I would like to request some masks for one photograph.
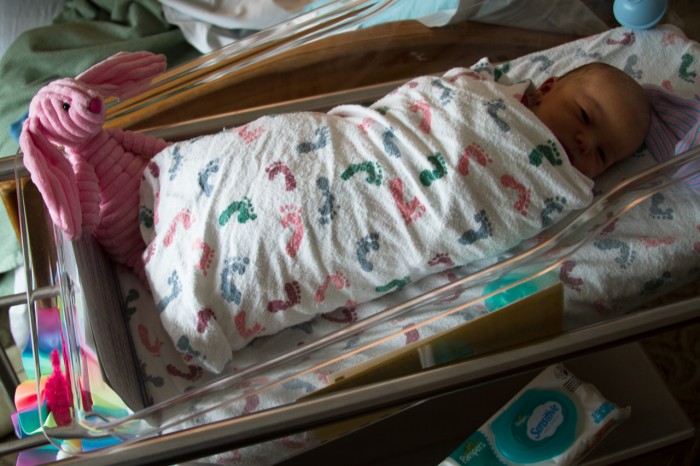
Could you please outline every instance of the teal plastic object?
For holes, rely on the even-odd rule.
[[[668,7],[668,0],[615,0],[613,6],[613,12],[615,17],[620,24],[631,29],[647,29],[653,27],[661,21]]]
[[[492,312],[528,296],[547,287],[556,281],[556,277],[551,274],[545,274],[501,292],[485,300],[485,305],[488,311]],[[528,274],[516,272],[504,276],[488,284],[484,289],[482,295],[487,295],[511,284],[527,278]]]
[[[516,463],[533,463],[548,460],[561,454],[569,448],[575,440],[578,420],[578,414],[574,402],[564,393],[552,390],[539,390],[531,389],[526,391],[495,419],[492,426],[496,447],[505,458]]]

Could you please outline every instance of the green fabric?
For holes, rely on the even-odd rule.
[[[73,77],[97,62],[120,51],[136,51],[145,50],[167,55],[169,67],[198,56],[198,52],[186,42],[180,30],[165,21],[160,3],[156,0],[73,0],[68,2],[51,25],[27,31],[19,36],[0,60],[0,156],[7,156],[15,153],[19,145],[10,137],[9,127],[26,113],[29,102],[38,89],[48,82],[63,77]]]
[[[0,60],[0,158],[17,153],[18,144],[10,135],[10,125],[23,117],[34,94],[46,83],[62,77],[73,77],[94,64],[120,51],[150,51],[166,55],[170,67],[198,56],[198,52],[186,42],[180,30],[165,21],[160,3],[156,0],[73,0],[68,2],[51,25],[27,31],[19,36],[7,50]],[[0,272],[16,266],[20,249],[4,208],[0,208]]]

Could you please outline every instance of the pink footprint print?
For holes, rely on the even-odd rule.
[[[371,118],[366,118],[362,120],[362,121],[358,126],[358,127],[363,134],[367,135],[368,133],[369,127],[372,125],[373,121]]]
[[[196,328],[197,332],[201,334],[205,332],[208,327],[211,320],[216,318],[214,312],[209,308],[203,308],[197,312],[197,326]]]
[[[516,181],[515,178],[507,174],[501,177],[501,184],[507,188],[514,189],[518,194],[518,198],[513,205],[514,209],[524,216],[526,216],[530,205],[531,191],[522,184]]]
[[[300,303],[301,301],[301,291],[299,283],[297,281],[293,281],[284,285],[285,292],[287,296],[287,300],[273,300],[268,303],[268,311],[274,313],[281,311],[284,311]]]
[[[248,123],[238,129],[237,133],[243,140],[246,144],[250,144],[256,140],[265,132],[264,128],[260,127],[250,130]]]
[[[321,285],[316,292],[313,299],[317,302],[323,302],[325,299],[325,294],[330,284],[333,284],[337,290],[349,287],[350,283],[348,279],[341,273],[337,273],[332,275],[327,276],[323,283]]]
[[[432,120],[432,112],[428,104],[424,101],[417,102],[413,102],[408,109],[413,113],[421,113],[421,120],[419,124],[419,130],[427,134],[430,132]]]
[[[280,212],[283,216],[281,221],[283,228],[292,228],[293,232],[292,236],[286,245],[286,253],[292,258],[296,257],[297,254],[304,236],[304,229],[301,209],[294,205],[285,205],[280,208]]]
[[[405,345],[408,345],[417,341],[418,341],[420,336],[418,331],[413,325],[410,325],[404,328],[409,330],[404,333],[405,339]]]
[[[404,189],[403,182],[401,179],[397,178],[390,181],[390,191],[395,203],[401,214],[406,224],[408,224],[419,219],[426,210],[425,206],[421,204],[420,200],[415,196],[410,201],[406,202],[404,200]]]
[[[188,366],[188,372],[184,372],[179,369],[175,366],[169,363],[166,367],[167,372],[171,375],[190,381],[195,381],[199,379],[203,375],[203,371],[202,367],[193,365],[194,366]]]
[[[195,265],[196,269],[201,271],[204,276],[207,276],[208,270],[211,267],[215,251],[211,246],[197,238],[191,249],[197,250],[201,250],[201,254],[200,259]]]
[[[576,266],[576,261],[568,260],[563,263],[560,269],[560,279],[563,284],[572,289],[576,291],[581,291],[582,286],[584,285],[584,281],[580,278],[571,276],[572,271]]]
[[[291,191],[295,189],[297,185],[296,179],[293,174],[289,168],[284,162],[280,161],[275,161],[264,170],[268,173],[268,179],[272,181],[277,175],[281,173],[284,177],[285,183],[285,191]]]
[[[259,334],[265,331],[265,328],[257,322],[251,327],[247,327],[246,320],[247,322],[247,315],[245,311],[240,311],[235,315],[234,321],[236,328],[239,334],[245,341],[249,341]]]
[[[668,236],[660,238],[654,238],[647,236],[643,236],[639,239],[645,246],[648,250],[649,249],[658,247],[662,245],[671,245],[675,243],[676,239],[672,236]]]
[[[465,149],[458,162],[458,172],[463,176],[467,176],[469,173],[469,168],[471,160],[474,159],[478,165],[485,167],[493,161],[478,144],[473,143],[468,145]]]
[[[156,357],[160,356],[160,351],[164,343],[163,343],[157,336],[151,344],[148,328],[141,323],[138,327],[138,335],[141,342],[144,348],[152,355]]]
[[[193,220],[189,209],[184,209],[178,213],[172,221],[170,226],[164,238],[163,244],[166,247],[170,246],[174,238],[177,228],[177,226],[181,224],[184,229],[187,230],[192,226]]]
[[[428,265],[431,267],[442,264],[448,267],[453,267],[454,263],[447,253],[439,253],[428,261]]]

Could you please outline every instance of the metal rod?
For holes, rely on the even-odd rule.
[[[245,416],[226,420],[148,439],[120,447],[111,454],[88,455],[57,462],[61,464],[123,465],[170,464],[176,459],[185,460],[200,457],[269,440],[368,412],[422,399],[494,380],[589,352],[620,344],[700,319],[700,296],[649,311],[641,311],[603,323],[564,333],[546,340],[513,349],[479,357],[399,378],[338,392]]]

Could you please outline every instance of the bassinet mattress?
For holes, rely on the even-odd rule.
[[[678,184],[641,203],[588,242],[560,268],[559,275],[565,290],[565,326],[569,328],[600,321],[624,313],[651,296],[662,294],[676,283],[700,277],[700,210],[696,206],[696,191],[684,184]],[[632,31],[620,28],[495,66],[484,59],[474,66],[481,70],[488,70],[509,83],[528,79],[538,84],[550,75],[560,75],[572,68],[593,61],[603,61],[623,69],[641,83],[659,86],[681,97],[698,99],[700,92],[700,45],[685,38],[681,31],[670,25],[646,31]],[[127,310],[131,332],[148,392],[157,404],[212,381],[214,376],[196,365],[174,347],[160,320],[153,298],[133,274],[120,268],[119,279]],[[235,353],[234,361],[225,369],[233,373],[308,343],[315,338],[372,315],[385,308],[454,280],[455,276],[448,271],[428,277],[397,292],[360,306],[350,305],[273,335],[259,338]],[[328,379],[314,372],[280,386],[268,395],[251,394],[240,406],[225,407],[226,416],[238,415],[291,402],[328,384]],[[400,347],[464,322],[487,312],[483,307],[454,314],[425,326],[408,330],[402,339],[393,339],[383,344]],[[649,150],[642,150],[632,158],[617,165],[596,180],[594,194],[599,195],[615,183],[656,163]],[[263,463],[264,449],[250,447],[234,454],[246,464]],[[305,442],[279,441],[282,452],[276,459],[289,456]],[[398,331],[420,320],[419,316],[407,316],[389,323]],[[374,337],[370,329],[347,343],[352,347],[360,347]],[[366,351],[346,360],[345,364],[351,365],[372,357],[372,351]],[[198,422],[221,417],[221,413],[198,416]],[[455,302],[472,296],[455,297]]]

